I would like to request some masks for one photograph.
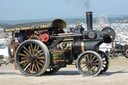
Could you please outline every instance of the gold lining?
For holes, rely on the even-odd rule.
[[[81,42],[81,51],[84,52],[85,51],[84,42]]]
[[[45,24],[43,25],[33,26],[27,27],[23,27],[11,28],[7,28],[6,27],[5,32],[14,31],[27,30],[31,29],[35,29],[48,28],[52,25],[48,24]]]

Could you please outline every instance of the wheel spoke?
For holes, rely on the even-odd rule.
[[[92,55],[90,55],[90,57],[89,61],[93,60],[92,59]]]
[[[35,62],[33,62],[35,70],[35,72],[39,71],[37,70]]]
[[[29,72],[31,72],[32,63],[31,63],[28,69]]]
[[[86,67],[82,70],[86,71],[88,68],[89,67]]]
[[[108,63],[105,61],[102,63],[105,65]]]
[[[107,60],[103,57],[102,60],[105,61]]]
[[[23,51],[28,57],[29,55],[24,49]]]
[[[32,72],[34,72],[34,63],[32,63]]]
[[[32,54],[32,52],[30,46],[28,47],[29,49],[30,54]]]
[[[40,54],[43,50],[43,49],[39,51],[34,55],[38,56],[38,54]]]
[[[22,60],[27,60],[27,58],[25,57],[21,57]]]
[[[86,59],[88,63],[89,59],[88,55],[87,54]]]
[[[33,50],[33,54],[35,54],[36,48],[36,44]]]
[[[31,52],[34,56],[34,51],[32,43],[30,43]]]
[[[85,61],[81,61],[81,64],[87,64],[87,62]]]
[[[31,54],[29,50],[24,46],[23,48],[30,54]]]
[[[40,69],[39,65],[35,62],[38,70],[40,70]]]
[[[24,62],[24,67],[26,67],[26,65],[30,62]]]
[[[39,53],[38,57],[42,56],[43,55],[45,54],[43,53]]]
[[[30,62],[24,69],[25,72],[26,70],[31,64]]]
[[[95,66],[99,65],[99,63],[92,63],[93,66]]]
[[[88,67],[85,65],[81,65],[81,68]]]
[[[93,63],[98,62],[98,59],[94,60],[93,59]]]
[[[39,48],[39,46],[37,46],[36,50],[40,49]]]
[[[24,64],[22,63],[28,62],[28,60],[24,60],[24,61],[19,62],[19,64]]]
[[[44,60],[46,58],[43,56],[39,57],[35,56],[40,60]]]
[[[94,66],[91,68],[92,72],[95,72],[95,69],[98,67]]]
[[[42,57],[38,59],[40,60],[39,61],[44,64],[45,59],[44,61],[44,59],[46,58]]]
[[[81,67],[83,71],[86,71],[88,68],[86,65]]]
[[[35,62],[41,66],[42,66],[44,65],[37,61]]]
[[[95,57],[94,55],[91,61],[92,63],[94,61]]]
[[[21,53],[18,55],[26,57],[27,55]]]
[[[38,60],[42,63],[44,63],[44,61],[42,60]]]

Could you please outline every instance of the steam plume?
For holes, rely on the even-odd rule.
[[[90,9],[90,0],[65,0],[66,3],[78,2],[77,5],[80,4],[78,5],[83,5],[88,12]],[[79,4],[79,2],[80,2],[80,3]]]
[[[89,11],[90,9],[90,0],[84,0],[84,5],[86,10]]]

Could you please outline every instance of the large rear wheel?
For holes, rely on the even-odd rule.
[[[41,41],[37,40],[27,40],[22,43],[20,45],[17,49],[16,54],[16,64],[18,68],[24,75],[29,76],[38,76],[44,73],[48,67],[50,62],[50,55],[48,49],[45,44],[44,45]]]

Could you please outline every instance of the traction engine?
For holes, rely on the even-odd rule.
[[[114,40],[115,36],[115,33],[113,29],[109,27],[104,28],[102,31],[97,30],[93,30],[92,16],[92,12],[86,12],[87,28],[87,30],[86,30],[80,26],[76,29],[73,29],[75,30],[68,33],[63,29],[66,28],[66,23],[64,20],[58,19],[51,21],[41,22],[27,23],[23,24],[13,25],[6,27],[5,32],[12,32],[12,39],[10,43],[8,48],[9,56],[12,61],[16,63],[16,67],[21,71],[21,73],[27,76],[38,76],[46,73],[51,74],[57,72],[60,68],[65,67],[74,63],[76,64],[76,68],[78,69],[79,73],[85,76],[96,76],[103,73],[107,71],[109,64],[109,59],[107,55],[102,51],[99,50],[99,46],[103,43],[110,43]]]

